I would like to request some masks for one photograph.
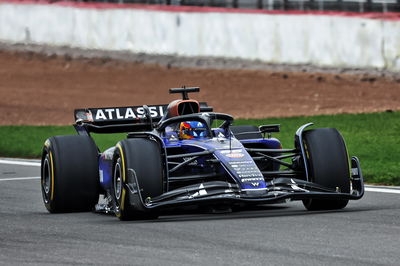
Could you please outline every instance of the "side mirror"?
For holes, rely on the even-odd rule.
[[[271,125],[263,125],[259,126],[259,128],[260,132],[264,134],[267,133],[273,133],[280,132],[280,124],[275,124]]]

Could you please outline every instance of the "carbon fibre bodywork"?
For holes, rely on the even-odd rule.
[[[204,150],[185,153],[186,161],[189,165],[196,158],[208,156],[213,157],[213,162],[221,165],[220,173],[206,174],[189,173],[183,176],[174,176],[166,172],[168,183],[178,182],[184,180],[192,184],[170,189],[158,197],[143,199],[140,193],[140,185],[132,169],[128,170],[128,186],[130,204],[141,210],[149,210],[183,206],[222,205],[246,204],[251,205],[281,203],[289,200],[320,199],[345,199],[356,200],[361,198],[364,193],[363,179],[358,157],[351,157],[351,175],[349,179],[352,188],[350,193],[344,193],[306,181],[304,173],[285,170],[260,171],[245,147],[235,138],[232,149],[221,149],[215,148],[213,139],[205,145],[190,141],[184,141],[180,144],[188,148],[195,144],[196,149],[204,148]],[[227,181],[205,181],[217,177],[225,176]],[[243,154],[243,157],[232,159],[225,154]],[[241,175],[243,168],[249,173],[250,177]],[[245,163],[251,167],[235,167],[235,165],[241,165]],[[111,184],[103,183],[104,188],[108,188]],[[201,166],[201,161],[195,164]],[[260,139],[254,142],[259,143]],[[265,149],[269,151],[273,149]]]
[[[334,200],[360,199],[364,193],[363,179],[359,161],[356,157],[349,158],[350,172],[347,178],[350,185],[350,193],[342,193],[339,188],[325,187],[313,182],[309,175],[310,169],[307,152],[303,140],[303,134],[306,128],[312,125],[311,123],[301,126],[295,134],[295,147],[291,149],[283,149],[278,139],[270,137],[271,133],[279,131],[279,125],[270,125],[262,126],[251,132],[233,132],[231,126],[234,120],[230,115],[212,112],[212,108],[205,103],[200,104],[199,110],[193,110],[194,102],[189,100],[186,93],[196,91],[185,88],[177,91],[183,94],[183,100],[174,102],[177,115],[171,116],[171,106],[164,105],[135,107],[79,109],[75,111],[76,125],[77,134],[90,136],[90,132],[103,133],[128,132],[127,138],[145,138],[158,143],[163,165],[163,194],[152,197],[143,198],[141,194],[141,185],[135,173],[135,169],[127,168],[126,190],[129,195],[129,204],[139,211],[149,211],[172,207],[210,205],[233,205],[277,203],[289,200],[321,199]],[[99,184],[108,202],[97,206],[98,211],[113,212],[111,192],[113,183],[113,167],[115,163],[115,146],[99,154]],[[206,125],[207,133],[202,138],[182,139],[174,129],[176,124],[185,121],[197,121]],[[189,111],[177,105],[190,102]]]

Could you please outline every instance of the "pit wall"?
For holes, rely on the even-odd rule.
[[[339,13],[310,13],[294,12],[290,13],[213,8],[153,6],[139,5],[134,6],[79,4],[68,3],[54,4],[4,1],[0,1],[0,42],[48,45],[140,53],[188,56],[206,56],[248,59],[280,64],[309,64],[326,67],[375,68],[400,72],[400,22],[398,14],[376,19],[373,14],[361,16]]]

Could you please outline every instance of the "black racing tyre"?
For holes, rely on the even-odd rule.
[[[331,189],[345,193],[350,193],[350,172],[348,155],[344,140],[339,132],[333,128],[321,128],[305,131],[304,134],[304,141],[305,151],[309,168],[309,173],[310,181]],[[302,201],[307,210],[331,210],[344,208],[348,203],[348,199],[337,199],[333,200],[319,199],[308,199]]]
[[[263,138],[263,137],[257,126],[251,125],[240,125],[236,126],[231,126],[230,129],[235,137],[236,138],[239,140],[252,139],[258,139]]]
[[[41,164],[41,187],[43,199],[45,206],[50,213],[85,211],[91,211],[98,201],[99,191],[98,149],[92,139],[88,136],[72,135],[66,136],[57,136],[47,139],[43,148]]]
[[[128,178],[127,175],[130,168],[134,171],[140,190],[141,196],[143,200],[163,194],[163,166],[160,147],[156,141],[144,138],[132,138],[120,141],[117,145],[114,156],[113,176],[112,195],[114,199],[115,215],[121,220],[156,219],[158,216],[157,212],[138,209],[131,205],[130,201],[127,183]]]

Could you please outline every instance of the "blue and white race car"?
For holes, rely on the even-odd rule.
[[[231,115],[213,112],[213,108],[188,97],[189,92],[198,92],[199,88],[184,88],[170,89],[170,93],[181,93],[183,98],[164,105],[76,109],[75,114],[77,135],[51,137],[45,141],[41,163],[41,185],[44,204],[50,213],[94,210],[113,213],[122,220],[156,218],[162,209],[188,206],[192,206],[229,210],[234,207],[283,202],[290,200],[302,200],[307,210],[328,210],[344,208],[350,199],[360,199],[365,192],[359,161],[356,157],[349,158],[344,140],[338,131],[332,128],[307,129],[312,123],[301,126],[294,135],[294,149],[283,149],[279,140],[271,137],[272,133],[279,132],[279,125],[250,126],[233,126],[234,119]],[[127,137],[105,151],[100,152],[90,133],[116,133],[127,132]]]

